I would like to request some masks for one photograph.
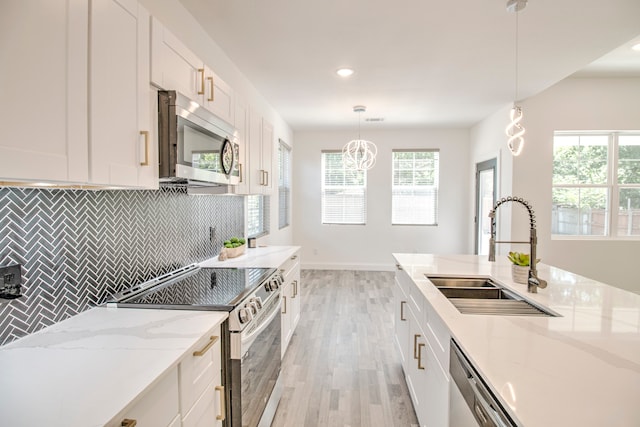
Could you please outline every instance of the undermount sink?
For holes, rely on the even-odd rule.
[[[506,289],[487,278],[453,277],[432,277],[425,275],[462,314],[525,316],[545,316],[556,317],[557,315],[544,308],[530,302],[521,297],[516,293]]]

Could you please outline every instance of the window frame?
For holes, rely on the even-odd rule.
[[[257,194],[253,195],[247,195],[245,198],[245,202],[246,228],[247,238],[252,237],[258,238],[269,234],[269,210],[270,203],[269,196]],[[260,198],[258,213],[262,227],[260,227],[257,233],[251,233],[250,226],[251,215],[250,214],[250,197],[256,197]]]
[[[391,200],[390,204],[391,212],[391,217],[390,222],[392,226],[438,227],[439,211],[439,200],[440,178],[440,148],[416,148],[414,149],[392,149],[391,162]],[[438,153],[437,166],[435,172],[435,185],[428,187],[435,187],[435,199],[433,204],[434,208],[434,222],[416,223],[399,223],[394,222],[394,192],[396,187],[395,182],[395,164],[394,154],[397,153]]]
[[[326,191],[325,178],[326,169],[325,162],[325,154],[338,154],[342,155],[342,150],[321,150],[321,168],[320,166],[321,174],[321,216],[320,220],[322,225],[342,225],[361,226],[367,224],[367,170],[359,171],[353,171],[356,173],[363,173],[363,184],[356,186],[353,185],[349,186],[344,185],[340,186],[329,186],[333,189],[338,189],[342,188],[349,189],[355,189],[362,188],[362,222],[325,222],[325,211],[325,189]],[[349,170],[343,166],[343,172]]]
[[[552,147],[552,161],[554,160],[555,136],[607,136],[607,158],[606,184],[578,184],[574,183],[566,184],[557,184],[553,182],[554,174],[552,166],[552,183],[551,187],[552,195],[555,188],[577,188],[594,189],[603,188],[607,190],[608,195],[606,203],[607,216],[606,221],[607,233],[600,235],[560,234],[550,233],[552,240],[599,240],[603,241],[620,240],[640,240],[640,234],[632,235],[622,235],[618,234],[619,217],[620,189],[635,188],[640,189],[640,183],[633,184],[619,183],[618,179],[620,136],[640,136],[640,131],[554,131]],[[553,201],[550,207],[553,211]]]
[[[278,225],[280,230],[291,225],[291,190],[292,177],[291,173],[292,167],[292,148],[281,139],[279,139],[278,151],[279,169],[278,196]],[[285,157],[283,157],[283,153],[287,153]],[[284,213],[283,210],[283,203],[284,205]]]

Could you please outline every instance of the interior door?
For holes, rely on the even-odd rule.
[[[491,229],[491,223],[488,214],[496,202],[497,186],[497,160],[495,158],[476,164],[476,201],[475,224],[475,254],[482,255],[487,255],[489,251],[489,241]]]

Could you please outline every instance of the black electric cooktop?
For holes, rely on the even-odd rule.
[[[198,268],[176,278],[162,276],[156,280],[158,284],[135,294],[134,296],[127,296],[125,292],[115,296],[115,301],[107,304],[115,303],[118,307],[179,309],[198,310],[231,311],[235,307],[277,270],[272,268],[248,268],[244,269],[230,268]]]

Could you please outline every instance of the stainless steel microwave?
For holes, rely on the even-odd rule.
[[[158,91],[158,107],[159,173],[160,181],[195,186],[237,185],[240,181],[239,148],[237,141],[238,134],[235,128],[204,108],[196,102],[175,91]]]

